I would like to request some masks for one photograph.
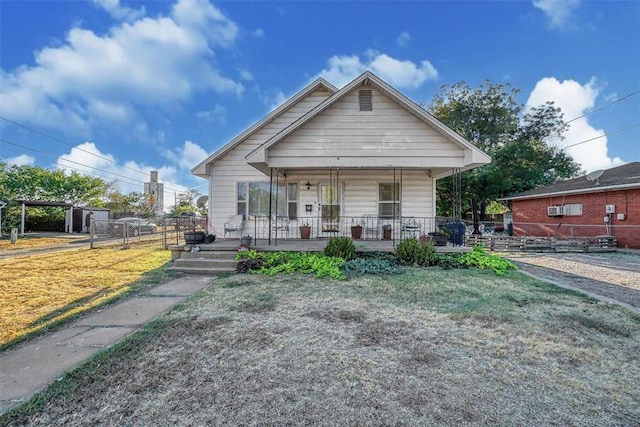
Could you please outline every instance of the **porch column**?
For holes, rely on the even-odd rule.
[[[271,245],[271,228],[272,230],[271,223],[272,201],[273,193],[273,170],[274,169],[270,168],[270,176],[269,195],[268,224],[268,245]]]

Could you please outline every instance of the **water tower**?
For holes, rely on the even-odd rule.
[[[153,210],[156,216],[162,216],[164,211],[164,192],[163,183],[158,183],[158,171],[150,171],[150,182],[144,183],[144,192],[145,196],[149,197],[153,202]]]

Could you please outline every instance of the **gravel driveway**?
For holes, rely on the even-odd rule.
[[[612,300],[640,313],[640,253],[617,252],[615,253],[534,253],[508,254],[507,257],[517,264],[521,271],[558,284],[562,286],[580,290],[604,300]]]

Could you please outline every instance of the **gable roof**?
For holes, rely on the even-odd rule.
[[[640,162],[633,162],[624,165],[602,171],[602,175],[595,179],[589,179],[585,176],[557,182],[549,186],[542,187],[509,196],[501,200],[520,200],[563,195],[600,192],[636,188],[640,188]]]
[[[217,159],[223,156],[251,136],[285,112],[299,101],[306,97],[317,89],[323,88],[332,93],[338,92],[337,88],[322,78],[318,78],[301,90],[263,118],[240,134],[197,165],[190,171],[195,175],[202,177],[207,177],[207,165],[213,163]]]
[[[466,170],[491,162],[490,157],[481,150],[445,125],[421,107],[371,72],[367,71],[329,97],[290,125],[274,135],[250,153],[245,157],[248,162],[259,168],[256,164],[264,161],[266,150],[277,144],[285,138],[342,99],[356,87],[373,85],[379,90],[406,110],[433,128],[464,149],[469,151],[470,156],[465,156],[466,165],[460,170]],[[449,174],[445,173],[441,177]]]

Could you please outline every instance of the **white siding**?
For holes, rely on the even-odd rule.
[[[435,166],[441,166],[450,161],[461,162],[464,158],[464,149],[457,145],[378,91],[373,90],[373,112],[359,112],[358,90],[354,90],[327,110],[321,113],[282,141],[269,149],[269,165],[289,165],[292,159],[299,160],[313,158],[318,162],[322,158],[338,158],[348,166],[350,157],[356,163],[365,158],[373,165],[392,157],[396,159],[407,158],[407,164],[414,163],[416,158],[428,159]],[[420,162],[421,167],[428,167],[428,163]]]
[[[236,182],[248,182],[269,181],[269,177],[246,163],[245,156],[251,152],[271,137],[299,118],[328,97],[330,93],[324,90],[317,90],[301,100],[264,127],[260,129],[213,164],[210,170],[209,185],[209,218],[210,224],[215,230],[218,236],[222,238],[224,227],[224,223],[228,216],[236,213],[237,207]]]

